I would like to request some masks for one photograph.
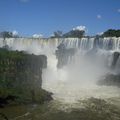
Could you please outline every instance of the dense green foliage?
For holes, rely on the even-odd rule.
[[[106,31],[105,31],[102,36],[105,37],[120,37],[120,30],[110,29]]]
[[[0,98],[6,98],[9,96],[15,96],[16,100],[16,101],[23,102],[44,102],[44,100],[49,100],[47,99],[51,98],[49,93],[41,89],[42,79],[42,69],[46,67],[47,63],[46,58],[47,60],[46,56],[42,55],[37,56],[35,55],[30,55],[23,52],[13,51],[9,51],[5,49],[0,49]]]

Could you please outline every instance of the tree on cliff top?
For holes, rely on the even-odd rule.
[[[0,32],[0,37],[5,38],[3,39],[8,38],[18,38],[19,36],[17,31],[10,32],[8,31],[2,31],[4,32]]]
[[[0,37],[7,38],[9,38],[13,36],[12,32],[4,31],[0,33]]]
[[[63,37],[67,37],[68,39],[68,37],[73,38],[80,38],[84,36],[86,31],[86,26],[78,26],[72,29],[72,30],[67,33],[64,34]]]
[[[55,31],[51,37],[52,38],[61,38],[63,34],[62,31],[58,30],[56,31]]]
[[[80,38],[84,36],[85,35],[85,31],[83,30],[73,30],[69,31],[69,32],[64,34],[63,37],[69,38],[67,37],[74,38]]]

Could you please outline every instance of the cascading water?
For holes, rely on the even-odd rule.
[[[111,56],[114,50],[115,51],[119,51],[120,49],[120,38],[98,38],[100,39],[92,38],[82,38],[80,39],[76,38],[44,39],[39,39],[17,38],[10,38],[5,40],[1,39],[0,40],[0,47],[7,46],[9,46],[10,49],[15,50],[22,50],[26,51],[30,53],[39,54],[44,54],[47,56],[48,60],[48,65],[47,69],[44,70],[43,75],[43,80],[42,87],[47,90],[53,93],[53,98],[56,100],[69,103],[74,103],[78,101],[79,100],[88,98],[92,97],[101,98],[107,98],[120,97],[119,93],[120,89],[116,87],[109,86],[100,86],[96,85],[97,80],[100,79],[101,76],[105,75],[109,71],[108,67],[110,66]],[[76,49],[76,50],[75,54],[71,57],[73,58],[69,60],[66,65],[62,66],[61,68],[57,68],[58,60],[56,57],[55,52],[60,44],[63,44],[64,46],[62,54],[64,54],[64,50],[74,49],[72,48]]]

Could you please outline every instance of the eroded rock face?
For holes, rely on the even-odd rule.
[[[58,60],[57,68],[58,66],[58,68],[62,68],[63,66],[67,65],[67,64],[73,57],[76,51],[76,49],[72,48],[68,48],[70,49],[60,49],[56,50],[56,56]]]
[[[114,52],[113,54],[113,58],[111,67],[114,68],[115,68],[119,58],[120,54],[119,52]]]
[[[47,66],[47,57],[44,55],[38,55],[38,56],[31,54],[27,54],[23,52],[13,51],[9,51],[5,49],[0,49],[0,96],[1,100],[3,97],[4,99],[8,97],[9,96],[15,96],[17,102],[39,102],[41,103],[47,100],[48,100],[52,99],[51,95],[52,94],[47,92],[41,88],[42,80],[42,69],[46,68]]]
[[[111,70],[115,73],[113,74],[112,72],[104,76],[103,79],[98,81],[99,86],[100,85],[115,86],[120,87],[120,73],[119,69],[120,71],[118,63],[120,62],[119,57],[120,57],[120,53],[118,52],[114,52],[112,56]]]

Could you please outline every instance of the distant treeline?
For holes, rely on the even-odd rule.
[[[101,35],[104,37],[120,37],[120,29],[116,30],[114,29],[110,29],[106,31]]]
[[[0,32],[0,37],[5,38],[15,38],[20,37],[18,35],[14,35],[12,32],[6,31],[2,31],[4,32]]]
[[[54,32],[54,36],[52,37],[59,38],[61,37],[66,38],[77,38],[88,37],[92,37],[90,36],[86,36],[85,31],[83,30],[72,30],[64,34],[62,34],[62,31],[58,31]],[[99,37],[120,37],[120,29],[117,30],[113,29],[108,29],[108,30],[104,32],[104,33],[99,35],[95,35],[94,37],[98,36]]]
[[[77,30],[70,30],[69,32],[65,33],[64,34],[61,30],[60,32],[59,30],[54,32],[52,37],[51,35],[51,38],[79,38],[86,37],[90,37],[92,36],[87,36],[85,31],[83,30],[79,30],[75,29]],[[117,29],[108,29],[108,30],[103,33],[104,34],[99,35],[95,35],[95,36],[104,37],[120,37],[120,29],[116,30]],[[2,31],[4,32],[0,32],[0,37],[5,38],[17,38],[20,36],[18,35],[13,35],[13,33],[8,31]]]

